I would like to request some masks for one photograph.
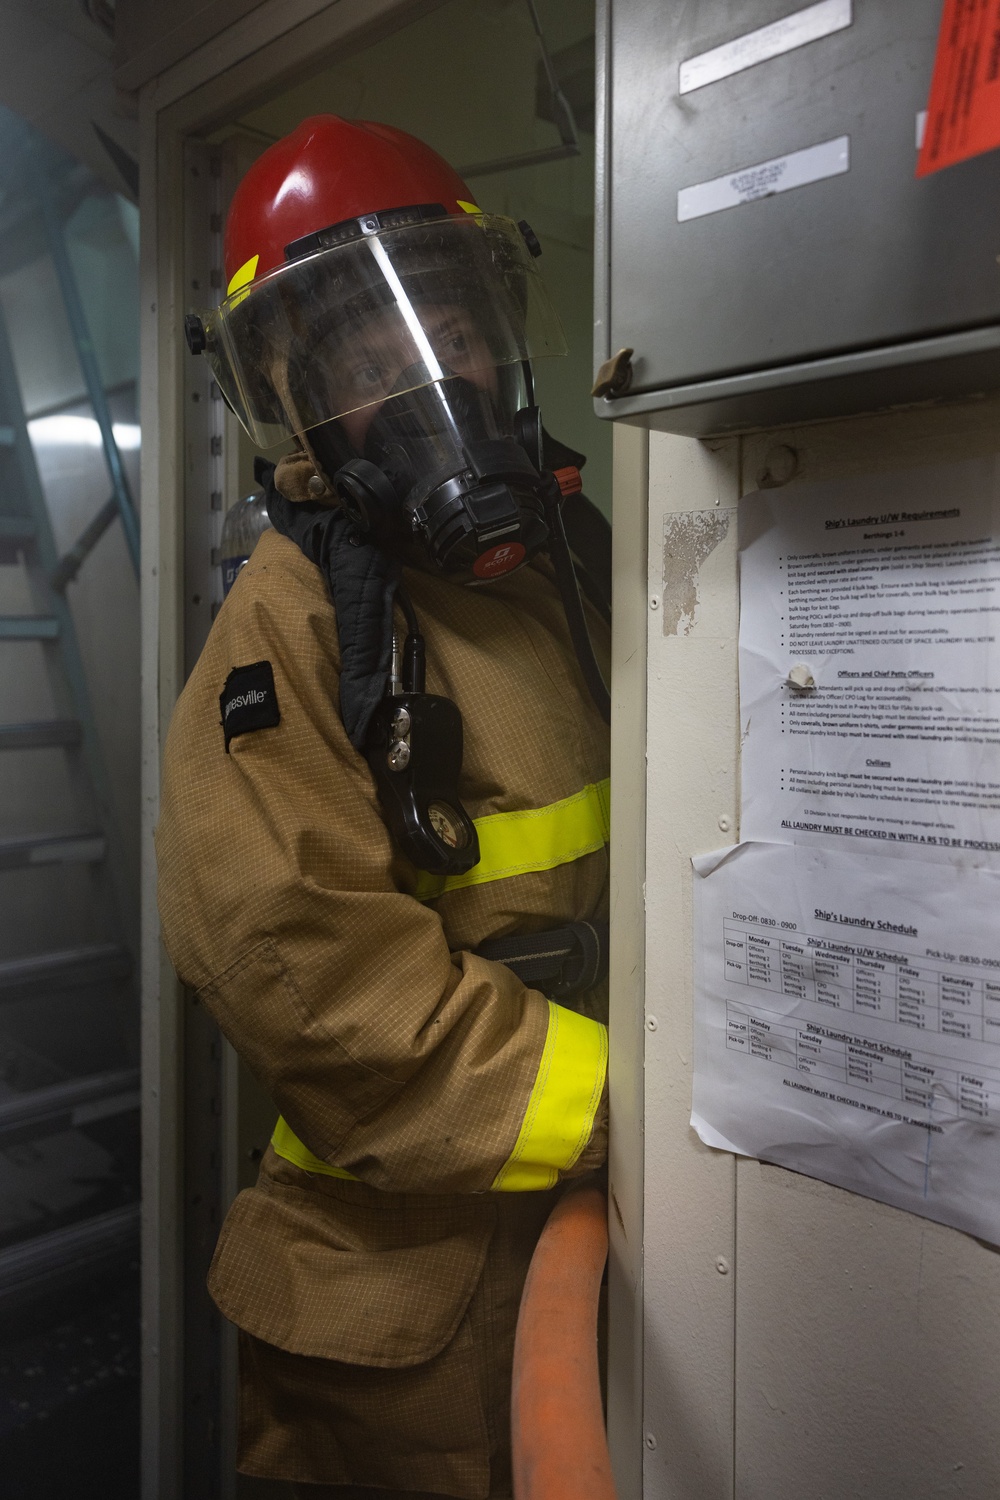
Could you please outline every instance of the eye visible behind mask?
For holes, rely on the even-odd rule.
[[[425,366],[411,366],[402,372],[367,429],[363,454],[340,464],[331,477],[341,500],[364,535],[379,545],[407,552],[416,544],[435,567],[457,581],[476,585],[515,570],[545,545],[549,531],[541,498],[544,480],[522,445],[504,427],[517,421],[517,408],[465,378],[445,370],[443,379],[428,380]],[[324,428],[311,434],[320,462],[326,465]],[[505,425],[498,409],[505,403],[513,408]]]

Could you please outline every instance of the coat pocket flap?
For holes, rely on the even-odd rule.
[[[354,1185],[324,1181],[319,1192],[304,1172],[304,1189],[282,1182],[242,1191],[229,1210],[209,1274],[208,1289],[223,1315],[249,1334],[288,1352],[372,1367],[395,1368],[421,1364],[440,1352],[454,1336],[480,1278],[495,1219],[488,1200],[460,1202],[383,1194]]]

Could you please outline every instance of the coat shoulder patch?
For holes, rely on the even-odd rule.
[[[227,754],[232,739],[246,733],[279,725],[280,716],[272,666],[268,660],[233,668],[228,675],[220,700],[221,723],[223,727]]]

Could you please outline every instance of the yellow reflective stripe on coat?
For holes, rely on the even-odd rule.
[[[539,1068],[514,1150],[492,1183],[492,1191],[539,1191],[554,1187],[560,1172],[573,1166],[590,1139],[605,1082],[608,1058],[608,1031],[603,1025],[549,1001],[549,1024]]]
[[[458,876],[442,877],[418,872],[415,896],[422,901],[434,899],[447,892],[524,874],[549,870],[604,848],[610,834],[609,779],[603,780],[543,808],[492,814],[474,820],[480,844],[480,862],[470,870]]]
[[[345,1170],[328,1164],[309,1150],[293,1132],[283,1117],[279,1117],[271,1141],[272,1147],[277,1154],[303,1170],[357,1182],[356,1176]]]
[[[549,1020],[543,1052],[514,1150],[492,1183],[491,1190],[509,1192],[540,1191],[554,1187],[560,1173],[573,1166],[590,1139],[605,1082],[608,1057],[608,1038],[605,1026],[549,1001]],[[305,1171],[356,1181],[354,1174],[324,1162],[305,1146],[283,1118],[279,1118],[270,1143],[277,1154]]]

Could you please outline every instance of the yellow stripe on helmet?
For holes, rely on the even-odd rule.
[[[230,281],[227,288],[227,297],[253,281],[260,258],[258,254],[253,256],[236,271]]]

